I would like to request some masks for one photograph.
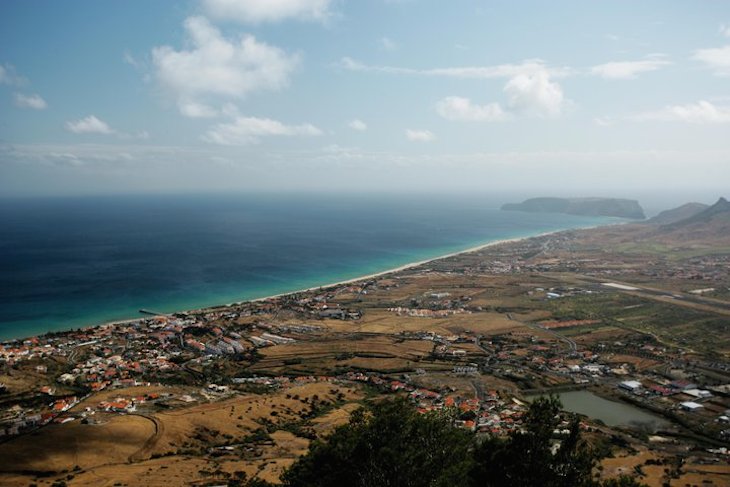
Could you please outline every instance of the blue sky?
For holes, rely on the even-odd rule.
[[[543,194],[629,193],[645,189],[718,193],[727,190],[730,179],[730,2],[709,1],[513,2],[410,0],[201,0],[182,2],[17,1],[0,2],[0,194],[23,195],[240,190],[412,190],[445,191],[518,190]]]

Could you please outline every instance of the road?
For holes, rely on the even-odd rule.
[[[557,332],[551,329],[544,328],[538,325],[514,319],[511,313],[507,313],[506,315],[508,319],[514,321],[531,328],[535,330],[547,333],[564,342],[569,346],[570,354],[574,354],[577,353],[577,343],[573,340],[560,334]]]
[[[672,291],[649,287],[638,284],[612,280],[610,282],[635,289],[624,289],[602,286],[603,290],[610,290],[640,297],[656,300],[665,303],[683,307],[712,312],[726,316],[730,316],[730,302],[727,302],[676,291]],[[604,278],[598,278],[580,274],[576,274],[575,277],[588,282],[602,284],[608,281]]]

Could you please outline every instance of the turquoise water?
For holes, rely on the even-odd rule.
[[[603,421],[607,426],[622,426],[646,428],[653,430],[669,425],[668,421],[661,417],[647,412],[637,407],[625,403],[607,400],[588,391],[582,390],[561,393],[557,394],[562,403],[565,410],[580,414]]]
[[[488,196],[216,195],[132,196],[10,200],[0,201],[0,222],[4,232],[0,244],[0,338],[6,339],[136,317],[140,308],[168,312],[252,299],[358,277],[498,240],[607,223],[612,219],[499,211],[502,201]]]

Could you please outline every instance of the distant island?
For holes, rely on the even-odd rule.
[[[521,203],[506,203],[500,209],[508,211],[521,211],[539,213],[560,213],[585,216],[604,216],[637,219],[646,219],[643,209],[636,200],[609,198],[571,198],[542,197],[529,199]]]

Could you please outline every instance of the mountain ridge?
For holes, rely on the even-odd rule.
[[[645,223],[660,225],[667,225],[681,221],[691,217],[701,212],[710,207],[709,205],[695,202],[690,202],[675,208],[665,210],[650,219]]]
[[[730,224],[730,203],[725,197],[720,197],[716,203],[695,214],[683,219],[662,226],[663,229],[670,230],[677,229],[703,223],[714,223],[718,224],[725,223]]]

